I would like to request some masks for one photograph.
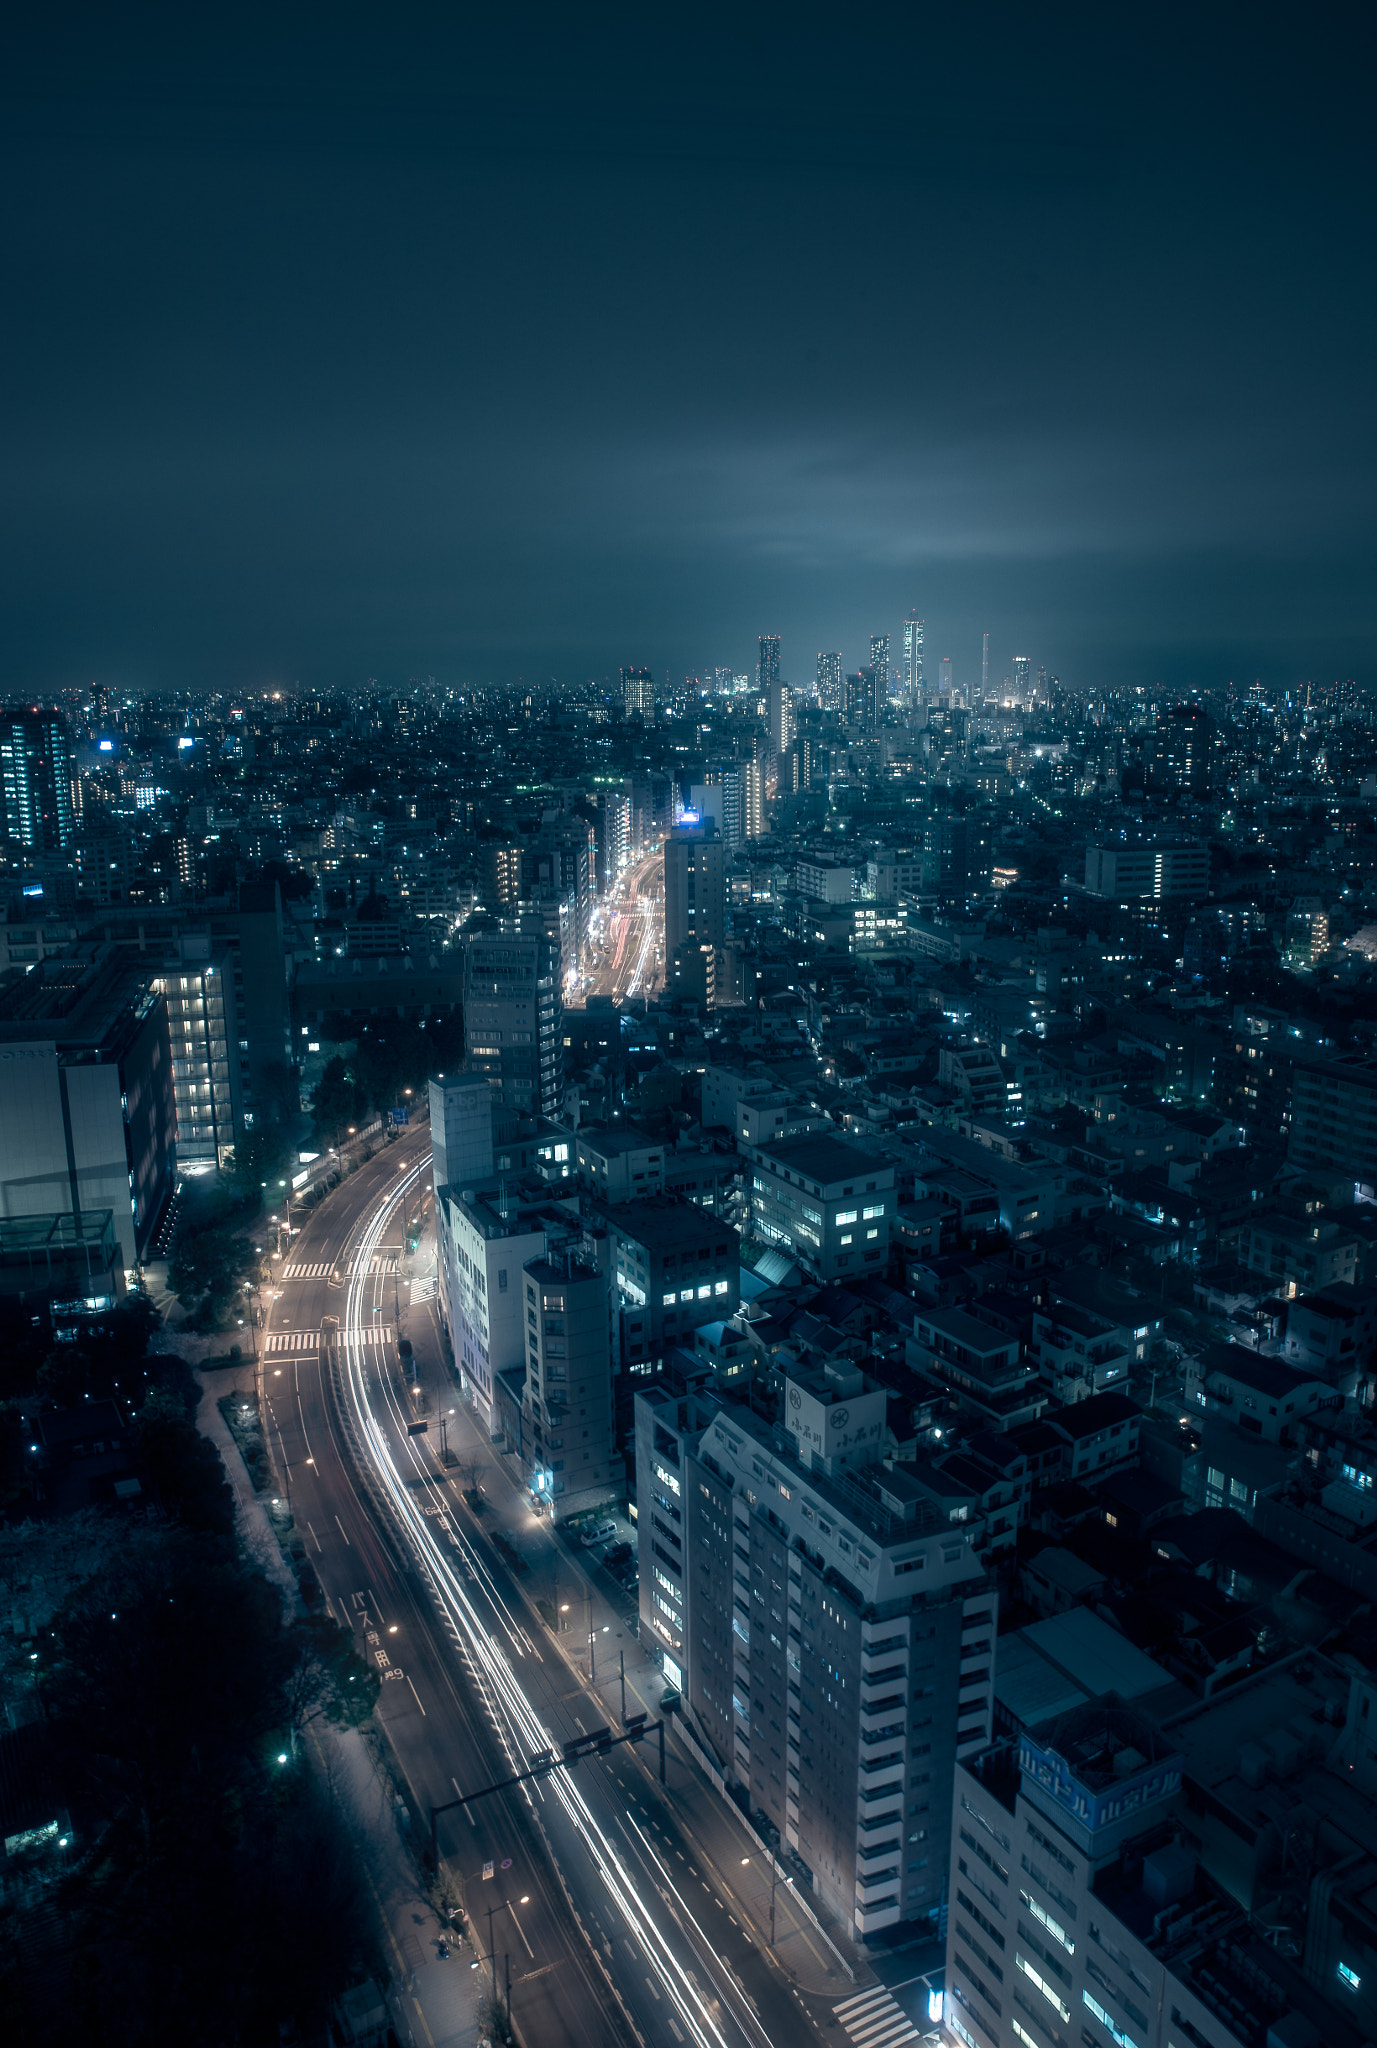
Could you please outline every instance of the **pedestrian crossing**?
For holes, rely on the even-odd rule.
[[[834,2008],[835,2015],[858,2048],[904,2048],[904,2044],[919,2042],[924,2037],[885,1987],[880,1986],[842,2002]]]
[[[265,1353],[272,1354],[314,1355],[320,1349],[321,1330],[286,1330],[269,1333],[265,1341]],[[373,1346],[390,1346],[396,1335],[392,1326],[368,1325],[341,1329],[335,1334],[342,1342]]]
[[[332,1262],[319,1263],[291,1262],[284,1266],[281,1276],[284,1280],[298,1280],[317,1279],[331,1276],[337,1268]],[[401,1269],[398,1255],[374,1254],[371,1259],[369,1270],[370,1276],[381,1274],[387,1276],[397,1275]]]

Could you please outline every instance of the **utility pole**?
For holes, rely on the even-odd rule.
[[[623,1726],[626,1721],[626,1692],[624,1651],[619,1651],[619,1672],[621,1692],[621,1715]]]

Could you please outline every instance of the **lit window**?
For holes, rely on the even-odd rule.
[[[1361,1977],[1348,1965],[1340,1960],[1338,1967],[1338,1975],[1349,1987],[1355,1990],[1360,1989]]]
[[[692,1287],[680,1291],[679,1298],[681,1302],[691,1302],[694,1297],[694,1291]]]
[[[670,1307],[674,1305],[676,1301],[676,1294],[673,1290],[663,1293],[662,1301],[662,1305],[666,1307]]]
[[[857,1222],[858,1212],[854,1210],[836,1212],[834,1220],[837,1227]]]
[[[714,1290],[715,1294],[726,1294],[729,1290],[729,1282],[723,1278],[715,1283]]]

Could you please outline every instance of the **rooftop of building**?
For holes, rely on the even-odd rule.
[[[1048,1414],[1045,1420],[1062,1436],[1074,1442],[1080,1442],[1123,1424],[1139,1419],[1143,1411],[1123,1393],[1111,1390],[1090,1397],[1086,1400]]]
[[[581,1125],[575,1135],[578,1147],[608,1158],[619,1157],[645,1150],[665,1151],[663,1143],[635,1125]]]
[[[592,1202],[592,1209],[619,1237],[638,1243],[651,1252],[665,1253],[706,1246],[729,1249],[734,1255],[739,1249],[737,1232],[731,1225],[691,1201],[681,1201],[669,1196],[649,1196],[616,1206]]]
[[[893,1170],[886,1159],[880,1156],[826,1135],[813,1135],[771,1142],[759,1148],[765,1164],[777,1164],[796,1175],[825,1187]]]
[[[1000,1637],[994,1695],[1005,1716],[1018,1727],[1036,1730],[1073,1708],[1113,1695],[1124,1701],[1155,1700],[1169,1709],[1182,1706],[1192,1695],[1158,1664],[1103,1618],[1086,1607],[1075,1608]]]
[[[601,1277],[596,1268],[583,1263],[571,1253],[563,1258],[538,1257],[524,1263],[523,1270],[541,1286],[572,1286],[601,1281]]]
[[[561,1228],[572,1228],[577,1221],[578,1205],[577,1195],[557,1196],[552,1185],[533,1173],[499,1178],[495,1176],[476,1187],[441,1189],[463,1212],[471,1225],[486,1238],[497,1240],[535,1233],[549,1222],[557,1222]]]
[[[151,992],[152,966],[133,966],[120,949],[108,944],[82,944],[6,981],[0,989],[0,1041],[12,1043],[35,1040],[56,1043],[60,1049],[95,1048],[116,1053],[159,998]]]

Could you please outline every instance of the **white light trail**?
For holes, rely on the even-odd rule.
[[[462,1656],[514,1771],[526,1769],[536,1752],[561,1749],[561,1739],[544,1725],[524,1692],[509,1657],[524,1659],[534,1648],[527,1633],[511,1621],[481,1560],[446,1515],[445,1535],[463,1563],[457,1571],[396,1465],[393,1448],[370,1402],[369,1371],[379,1371],[378,1355],[358,1338],[371,1261],[394,1210],[429,1166],[427,1159],[392,1185],[365,1219],[349,1271],[346,1314],[340,1337],[343,1394],[348,1403],[360,1454],[366,1458],[395,1521],[422,1568],[446,1627]],[[657,1984],[697,2048],[729,2048],[702,1995],[659,1928],[613,1842],[593,1816],[573,1775],[558,1771],[542,1783],[540,1796],[553,1796],[585,1846],[594,1868]],[[389,1372],[383,1366],[379,1381],[417,1475],[434,1480],[405,1433],[406,1418],[395,1402]],[[506,1635],[507,1652],[476,1608],[468,1590],[470,1578],[481,1583]],[[748,2039],[769,2045],[769,2036],[751,2009],[737,2010],[732,2015]],[[647,1837],[642,1842],[668,1896],[677,1896],[677,1887]],[[704,1959],[716,1961],[714,1945],[679,1898]]]

